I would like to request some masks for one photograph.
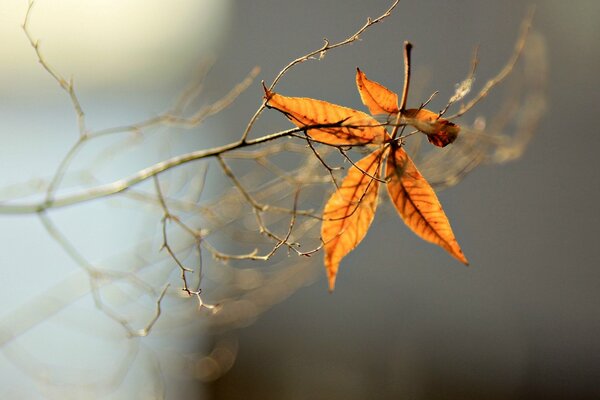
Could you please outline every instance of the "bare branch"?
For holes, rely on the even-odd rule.
[[[97,186],[74,194],[54,198],[47,202],[47,201],[28,204],[0,204],[0,214],[22,214],[35,213],[51,209],[59,208],[117,194],[122,192],[137,184],[144,181],[169,169],[194,161],[217,156],[227,152],[267,142],[302,131],[303,129],[297,128],[293,128],[288,130],[278,132],[253,140],[245,142],[236,142],[206,150],[200,150],[177,156],[171,158],[160,162],[139,171],[130,177],[121,179],[111,183]]]

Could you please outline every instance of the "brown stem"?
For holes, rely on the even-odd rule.
[[[413,46],[410,42],[406,41],[404,43],[404,60],[405,68],[404,85],[400,104],[399,108],[401,113],[405,110],[409,88],[411,72],[411,51]]]

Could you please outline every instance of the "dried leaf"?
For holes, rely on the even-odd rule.
[[[306,133],[315,140],[332,145],[361,145],[374,143],[387,144],[361,160],[351,168],[338,190],[330,197],[325,206],[321,231],[325,253],[324,261],[331,291],[333,291],[340,262],[348,254],[363,240],[373,220],[377,206],[379,182],[378,177],[383,159],[387,157],[386,170],[388,192],[402,219],[419,237],[442,247],[461,262],[469,264],[455,238],[447,218],[433,189],[419,171],[398,142],[393,141],[383,126],[372,117],[362,112],[323,101],[308,98],[286,97],[270,91],[265,87],[266,106],[280,111],[297,126],[306,129]],[[410,125],[427,135],[429,141],[436,146],[445,147],[456,139],[460,130],[459,126],[426,109],[403,110],[398,122],[404,125]],[[392,117],[399,117],[398,96],[379,83],[369,80],[363,72],[357,69],[356,82],[362,101],[373,115],[388,114],[387,121]]]
[[[427,135],[429,142],[439,147],[443,147],[455,141],[460,131],[460,127],[446,119],[438,117],[438,114],[425,109],[407,109],[403,115],[402,122],[413,126],[420,131]]]
[[[356,81],[357,87],[364,105],[367,106],[372,115],[385,114],[396,114],[399,112],[398,105],[398,95],[377,82],[369,80],[361,70],[357,68]]]
[[[413,126],[420,131],[427,135],[429,142],[439,147],[444,147],[455,140],[461,128],[447,119],[439,118],[437,113],[424,109],[410,109],[403,112],[401,122]],[[374,81],[369,80],[363,72],[357,68],[356,81],[357,85],[362,101],[368,108],[372,115],[384,114],[391,115],[396,115],[399,111],[397,94],[391,91],[382,85]]]
[[[419,171],[404,150],[400,147],[394,147],[391,152],[386,164],[387,189],[391,199],[399,214],[409,228],[417,235],[425,240],[440,246],[461,262],[468,265],[468,262],[456,240],[449,222],[433,189]]]
[[[318,128],[307,129],[307,134],[312,138],[320,142],[335,145],[361,145],[373,143],[381,143],[386,139],[387,135],[383,126],[368,114],[349,108],[337,105],[324,101],[307,98],[287,97],[269,91],[265,88],[266,105],[283,113],[294,124],[300,128],[314,126],[318,126]]]
[[[359,161],[356,165],[351,167],[339,188],[329,199],[324,209],[321,235],[324,242],[326,271],[328,276],[330,292],[334,290],[335,281],[340,261],[360,243],[365,236],[373,220],[377,206],[379,182],[372,177],[378,177],[384,155],[384,149],[379,149]]]

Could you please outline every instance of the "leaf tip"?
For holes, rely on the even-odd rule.
[[[336,277],[337,275],[338,265],[327,265],[326,269],[328,281],[328,289],[329,293],[333,293],[333,292],[335,288]]]
[[[468,260],[460,248],[456,251],[453,251],[451,254],[459,261],[463,264],[468,267],[470,266],[470,264]]]
[[[333,294],[335,287],[335,277],[334,279],[329,281],[329,285],[328,292],[331,294]]]
[[[364,84],[363,80],[366,77],[363,71],[358,67],[356,69],[356,81],[357,85],[359,88],[359,93],[360,91],[360,87],[365,85]]]

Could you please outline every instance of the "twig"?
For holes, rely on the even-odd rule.
[[[243,186],[233,172],[225,162],[222,157],[218,156],[216,157],[225,175],[231,180],[234,185],[241,193],[246,200],[251,206],[255,215],[258,227],[259,227],[260,233],[264,234],[278,242],[279,246],[277,248],[280,246],[280,242],[286,242],[280,238],[268,229],[262,217],[262,212],[266,211],[269,207],[258,203]],[[265,256],[256,256],[252,259],[262,259],[267,260],[273,254],[268,254]],[[287,245],[293,248],[293,245],[289,244]],[[291,214],[294,215],[295,211]]]
[[[202,61],[199,66],[194,79],[180,94],[171,111],[174,115],[182,115],[190,104],[200,95],[203,89],[206,78],[210,70],[216,61],[214,57],[209,57]]]
[[[515,45],[513,53],[507,63],[495,77],[488,81],[479,93],[465,105],[462,105],[460,111],[447,119],[451,120],[460,117],[471,109],[480,101],[487,96],[491,89],[500,83],[510,74],[519,58],[524,48],[529,31],[531,26],[534,13],[534,9],[532,8],[522,24],[519,37]]]
[[[216,114],[229,107],[251,84],[260,71],[260,67],[254,67],[245,78],[220,99],[202,108],[190,117],[185,117],[180,114],[183,110],[180,104],[182,100],[177,103],[174,108],[166,112],[138,123],[103,129],[89,133],[90,138],[94,138],[111,134],[123,132],[137,132],[150,127],[161,124],[186,128],[194,128],[203,122],[207,118]]]
[[[179,259],[169,244],[167,229],[167,222],[171,220],[175,220],[182,224],[182,222],[175,216],[170,213],[162,193],[158,177],[154,175],[155,188],[159,202],[163,211],[162,224],[162,232],[163,242],[161,248],[166,250],[169,255],[174,261],[179,268],[181,273],[181,279],[183,283],[183,291],[184,291],[191,295],[187,280],[186,273],[189,272],[193,272],[193,270],[186,267],[183,264]],[[197,236],[194,234],[194,239],[199,240]],[[186,227],[188,227],[184,224],[182,225]]]
[[[328,218],[324,215],[322,219],[325,221],[335,221],[342,220],[348,218],[354,214],[359,208],[371,185],[376,181],[381,182],[379,181],[387,182],[387,181],[379,179],[374,178],[372,175],[368,174],[363,170],[357,167],[364,175],[370,178],[363,192],[360,197],[356,202],[356,205],[352,211],[348,214],[342,217],[336,218]],[[376,174],[380,173],[382,167],[381,165],[385,157],[385,153],[388,149],[383,149],[377,161],[378,165],[376,170]],[[342,232],[337,235],[339,236]]]
[[[386,180],[380,178],[376,176],[374,176],[370,174],[358,166],[346,153],[346,152],[341,149],[339,149],[339,151],[344,158],[352,164],[355,168],[359,170],[362,174],[367,176],[374,180],[378,181],[382,183],[386,183]],[[379,168],[378,166],[378,170],[379,172]]]
[[[170,284],[164,286],[155,303],[156,305],[156,310],[152,318],[144,328],[138,330],[131,333],[131,336],[144,337],[148,335],[151,331],[153,327],[160,317],[162,310],[161,304],[164,297]]]
[[[422,109],[426,107],[439,93],[438,91],[434,91],[426,101],[420,104],[419,109]]]
[[[266,211],[267,206],[257,203],[254,199],[249,193],[243,186],[239,180],[233,172],[225,162],[221,156],[217,155],[216,157],[225,175],[231,180],[234,185],[240,192],[249,204],[255,209],[259,211]]]
[[[305,135],[308,146],[311,150],[315,156],[323,166],[327,170],[336,189],[339,189],[339,186],[335,177],[333,173],[334,169],[341,169],[340,167],[334,168],[330,167],[325,161],[315,148],[310,139],[308,135]]]
[[[473,55],[471,61],[471,68],[468,74],[466,79],[456,85],[455,93],[449,100],[445,107],[438,114],[438,118],[441,118],[454,103],[463,99],[470,91],[473,83],[475,79],[475,74],[478,64],[478,56],[479,46],[474,47]]]
[[[29,0],[28,6],[22,26],[22,28],[30,44],[33,48],[40,64],[69,96],[76,113],[80,137],[86,137],[85,115],[75,91],[72,78],[68,81],[57,72],[45,59],[40,49],[40,45],[39,40],[35,39],[29,29],[29,23],[33,7],[35,2],[33,0]]]

